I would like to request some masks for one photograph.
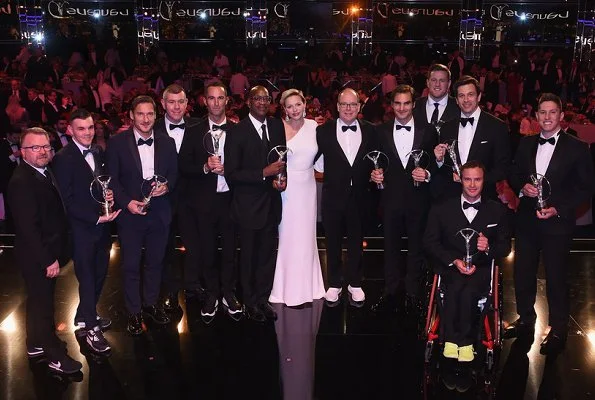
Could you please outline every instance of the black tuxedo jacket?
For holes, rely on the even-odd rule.
[[[96,176],[103,175],[107,173],[104,161],[104,155],[101,149],[97,146],[93,147],[94,152],[95,171],[92,170],[86,161],[75,143],[71,142],[54,156],[52,163],[53,170],[60,189],[69,220],[73,229],[84,229],[89,228],[94,229],[98,226],[103,227],[104,224],[97,225],[98,218],[101,210],[101,205],[92,198],[89,189],[91,183]]]
[[[385,153],[389,159],[389,168],[384,172],[385,188],[382,192],[383,208],[399,209],[404,207],[417,209],[429,204],[430,196],[429,183],[421,183],[419,187],[415,187],[411,175],[415,165],[412,157],[409,158],[406,168],[403,167],[394,139],[394,127],[396,122],[393,120],[376,127],[379,150]],[[414,137],[412,149],[422,149],[429,155],[424,157],[426,165],[421,165],[433,175],[437,167],[435,161],[433,150],[437,142],[434,132],[428,128],[428,124],[414,118],[414,128],[411,133]]]
[[[364,157],[369,152],[377,149],[378,144],[374,127],[366,121],[358,120],[362,136],[362,140],[353,164],[350,164],[338,141],[336,132],[337,120],[333,120],[317,127],[317,134],[318,154],[324,156],[324,173],[322,195],[322,209],[331,209],[344,210],[347,206],[350,186],[353,188],[357,200],[362,201],[366,200],[362,196],[369,192],[370,186],[370,174],[373,168],[372,162]]]
[[[68,224],[63,204],[57,188],[43,175],[23,161],[15,170],[9,183],[8,194],[8,201],[13,217],[16,232],[15,243],[16,256],[21,260],[24,268],[44,270],[56,260],[62,265],[66,264],[70,255]]]
[[[57,104],[56,105],[57,110],[48,102],[46,102],[43,106],[43,110],[45,114],[47,123],[47,125],[51,125],[53,126],[58,120],[61,114],[65,111],[61,105]]]
[[[501,204],[495,201],[483,198],[479,210],[470,224],[462,210],[460,195],[433,206],[430,212],[424,239],[424,246],[428,255],[432,258],[439,272],[445,268],[457,268],[449,265],[456,259],[463,259],[466,253],[465,246],[465,240],[457,232],[464,228],[471,228],[487,237],[489,245],[489,253],[477,252],[477,234],[471,240],[471,253],[476,252],[473,258],[473,263],[478,268],[490,267],[492,260],[498,260],[509,255],[511,248],[511,227],[509,215],[505,207]]]
[[[589,200],[595,190],[595,178],[593,170],[593,165],[587,144],[561,131],[556,146],[545,175],[551,186],[551,195],[547,201],[547,205],[555,207],[558,212],[559,217],[553,217],[546,220],[539,220],[536,215],[536,199],[522,196],[517,214],[518,218],[517,229],[532,231],[540,230],[552,234],[571,234],[575,225],[575,210],[581,204]],[[535,160],[537,151],[539,135],[521,138],[512,167],[510,183],[517,195],[526,183],[531,183],[530,175],[536,172]]]
[[[134,224],[149,216],[157,216],[166,226],[171,222],[172,214],[169,193],[152,199],[151,204],[146,216],[130,214],[127,207],[131,200],[141,201],[143,197],[141,186],[143,182],[142,167],[138,148],[132,128],[127,131],[117,135],[109,140],[107,150],[107,161],[108,171],[112,178],[110,185],[114,193],[114,199],[117,206],[123,210],[118,218],[118,222]],[[168,188],[171,193],[175,188],[178,174],[177,157],[174,141],[170,138],[154,134],[154,144],[155,148],[154,163],[155,174],[165,177],[168,181]]]
[[[41,99],[37,97],[32,102],[28,102],[28,104],[24,107],[26,108],[29,115],[31,121],[39,123],[42,122],[42,111],[44,107],[44,103]]]
[[[428,122],[430,119],[432,114],[430,112],[429,116],[426,111],[426,104],[429,96],[419,97],[415,102],[415,107],[413,111],[414,116],[416,120],[422,122],[428,126],[428,129],[432,129],[435,133],[435,127]],[[460,115],[460,110],[458,106],[454,97],[448,96],[447,106],[442,114],[439,119],[445,122],[448,122],[457,119]]]
[[[208,132],[210,127],[208,118],[205,118],[193,127],[195,132],[186,139],[186,134],[180,150],[179,157],[179,162],[180,178],[185,180],[188,184],[184,193],[185,200],[193,207],[202,212],[209,212],[217,200],[216,195],[218,175],[213,173],[204,174],[203,168],[210,155],[205,149],[203,143],[203,137]],[[231,130],[236,123],[227,120],[227,131]],[[227,136],[226,139],[225,147],[227,147]],[[226,159],[223,164],[227,164]]]
[[[18,165],[17,161],[13,161],[9,158],[13,155],[13,150],[10,143],[5,139],[0,139],[0,156],[1,160],[0,165],[0,193],[6,193],[9,181],[14,171]]]
[[[486,175],[484,181],[483,195],[493,199],[497,198],[495,184],[499,181],[506,179],[508,175],[511,161],[510,148],[510,139],[507,125],[499,119],[487,113],[482,111],[477,121],[473,121],[477,126],[467,159],[467,161],[479,161],[486,167]],[[452,180],[452,169],[445,163],[441,169],[441,177],[445,182],[445,196],[450,197],[459,195],[461,191],[461,184]],[[459,117],[445,124],[441,130],[442,141],[457,140],[460,124],[460,114]]]
[[[281,219],[281,194],[273,186],[274,176],[263,179],[263,169],[268,165],[267,156],[263,150],[261,137],[254,127],[249,117],[246,117],[226,133],[226,141],[224,150],[225,162],[225,177],[229,186],[234,192],[231,208],[232,219],[245,229],[260,229],[265,226],[269,213],[273,212],[277,225]],[[278,145],[286,145],[284,128],[280,120],[272,118],[266,118],[270,149]]]

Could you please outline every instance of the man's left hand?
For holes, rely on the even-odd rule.
[[[411,175],[414,181],[419,182],[425,182],[427,178],[427,171],[420,167],[418,167],[413,170]]]
[[[489,242],[487,237],[483,235],[484,234],[480,232],[477,241],[477,250],[481,252],[487,252],[489,248]]]
[[[168,188],[167,184],[161,184],[158,188],[153,191],[153,197],[158,197],[163,195],[167,193],[168,192]],[[153,185],[155,186],[156,184],[154,181]]]
[[[280,184],[278,179],[274,179],[273,182],[273,187],[277,190],[281,192],[285,190],[286,190],[287,183],[287,179],[284,177],[282,177],[280,182]]]
[[[536,211],[536,215],[538,219],[548,219],[557,215],[558,215],[558,213],[555,207],[550,207],[546,208],[541,209],[543,210],[538,210]]]

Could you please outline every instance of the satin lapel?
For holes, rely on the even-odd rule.
[[[390,149],[397,160],[401,160],[400,159],[394,138],[394,121],[393,119],[393,123],[389,125],[385,125],[384,129],[382,134],[384,134],[386,139],[386,143],[389,145]]]
[[[162,140],[166,140],[167,139],[160,137],[156,137],[158,136],[154,135],[155,140],[154,143],[155,148],[154,149],[154,170],[156,175],[160,175],[165,177],[165,174],[161,173],[161,172],[160,168],[161,166],[159,162],[162,158],[160,154],[160,153],[163,149],[163,144]]]
[[[529,169],[530,175],[536,173],[536,155],[538,146],[538,141],[539,135],[536,135],[532,138],[533,142],[531,146],[530,145]],[[524,178],[528,179],[528,176]]]
[[[71,152],[75,153],[74,156],[80,165],[81,168],[85,168],[86,172],[87,170],[91,176],[91,178],[90,182],[92,181],[94,176],[95,176],[95,173],[91,168],[83,156],[83,155],[76,145],[75,143],[72,143],[68,145],[70,149]],[[91,153],[95,163],[96,169],[97,170],[98,163],[97,158],[95,154]]]
[[[467,159],[467,161],[476,159],[476,154],[479,148],[482,144],[480,143],[485,139],[484,130],[489,129],[486,125],[486,119],[482,110],[477,122],[477,125]]]
[[[337,122],[335,119],[332,124],[332,131],[328,133],[332,139],[333,145],[338,149],[338,153],[342,156],[343,160],[348,164],[346,165],[350,165],[349,161],[337,139]],[[362,143],[363,141],[363,131],[362,133]],[[360,124],[360,128],[361,130],[361,126]],[[357,159],[354,162],[355,165],[355,162]]]
[[[135,144],[135,137],[133,132],[131,131],[130,131],[125,134],[129,135],[127,139],[129,149],[134,160],[137,168],[141,176],[143,175],[142,172],[142,166],[139,152],[138,151],[138,147],[136,142]]]
[[[558,143],[557,143],[553,153],[549,164],[545,174],[547,178],[551,181],[552,177],[556,172],[564,161],[564,154],[568,154],[565,149],[567,144],[568,139],[562,131],[561,131],[558,137]],[[545,145],[550,145],[546,143]]]
[[[365,157],[365,151],[368,147],[368,143],[370,139],[370,133],[368,129],[364,132],[364,127],[360,120],[357,120],[359,125],[362,137],[361,143],[357,153],[354,161],[354,165]]]

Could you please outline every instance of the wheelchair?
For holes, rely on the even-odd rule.
[[[481,326],[477,329],[478,335],[474,348],[476,355],[473,366],[478,378],[483,377],[487,394],[491,397],[495,396],[493,385],[502,345],[503,320],[501,315],[503,305],[502,294],[503,290],[502,283],[502,273],[499,267],[492,261],[489,290],[478,302],[477,322]],[[440,312],[445,298],[445,289],[442,284],[442,280],[440,274],[434,274],[429,293],[428,305],[423,336],[425,343],[424,362],[425,360],[424,388],[435,383],[438,376],[435,372],[439,367],[442,358],[443,340],[443,331],[440,321]]]

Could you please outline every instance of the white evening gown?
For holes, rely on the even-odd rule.
[[[287,159],[287,188],[282,194],[282,218],[279,228],[279,243],[273,287],[269,300],[272,303],[283,303],[289,306],[297,306],[323,297],[325,292],[317,245],[316,232],[317,208],[316,182],[314,176],[313,162],[318,150],[316,138],[316,129],[317,125],[315,121],[306,119],[304,124],[295,136],[286,143],[291,150]]]

